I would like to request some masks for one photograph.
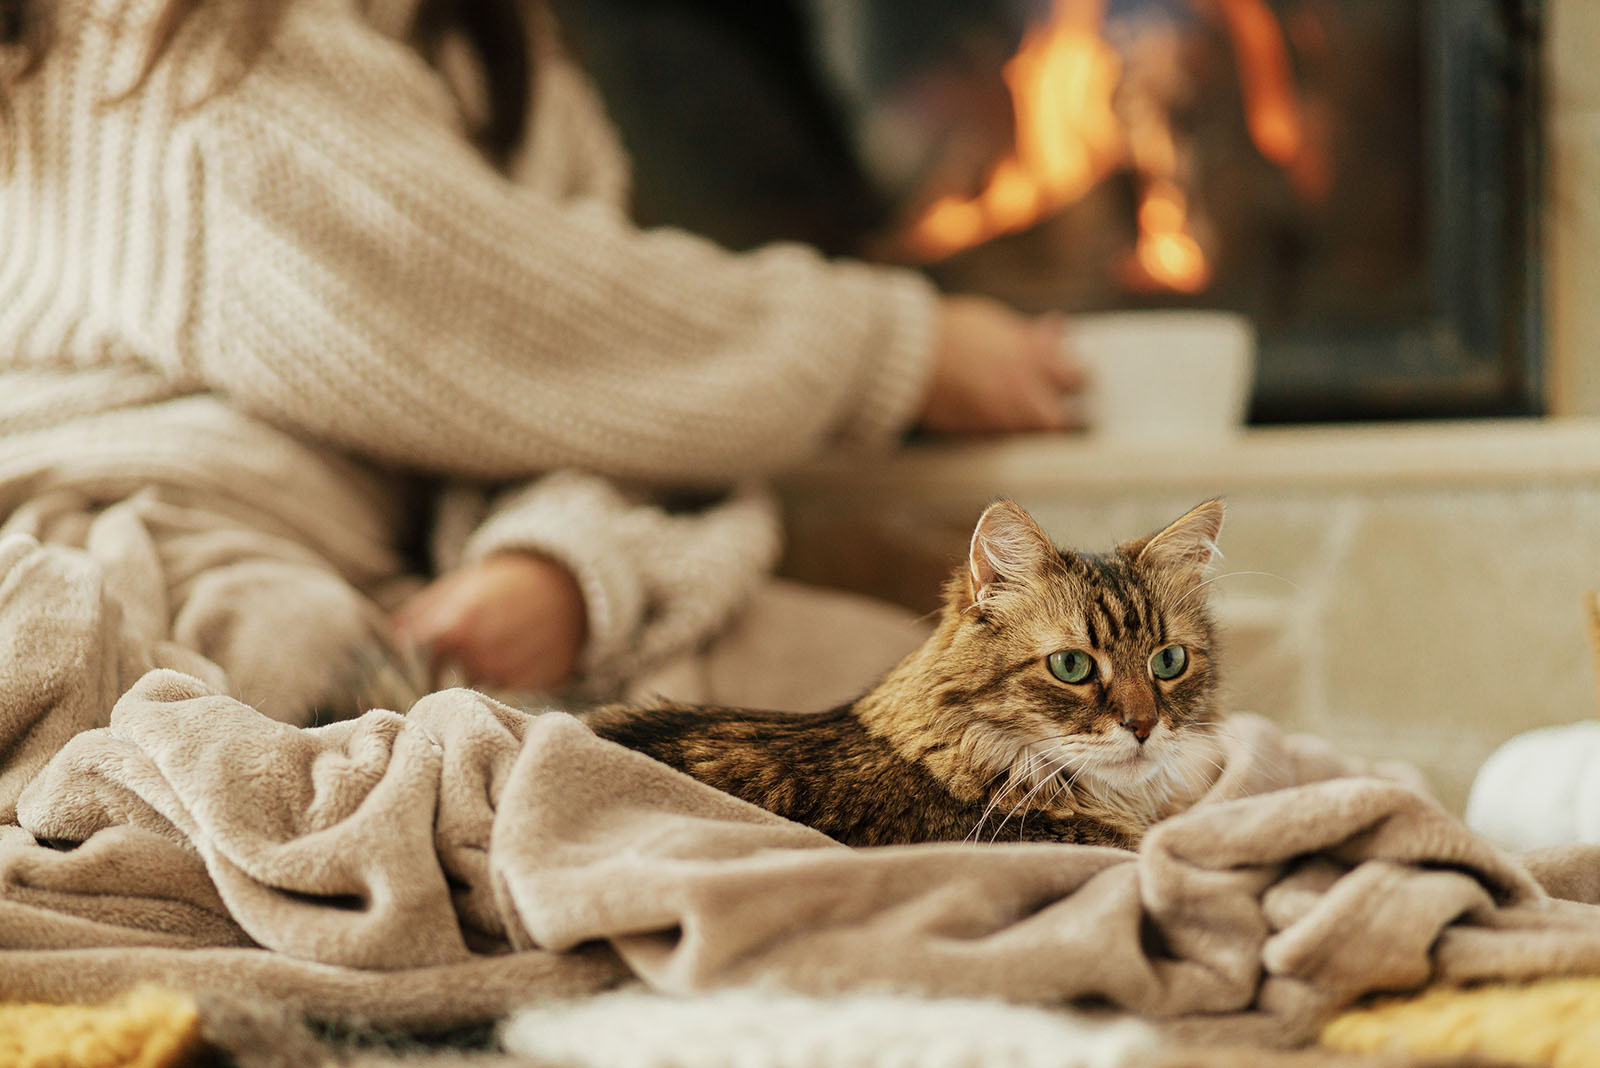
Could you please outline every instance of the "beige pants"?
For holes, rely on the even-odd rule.
[[[114,501],[81,488],[54,488],[22,503],[0,526],[0,751],[12,754],[0,769],[0,823],[11,818],[21,788],[74,733],[108,724],[115,701],[144,673],[159,666],[182,670],[280,720],[295,724],[358,714],[373,706],[405,710],[423,687],[390,637],[386,611],[419,580],[382,576],[382,565],[356,576],[335,566],[267,513],[188,488],[151,486]],[[854,696],[919,641],[924,631],[905,612],[857,597],[774,582],[759,592],[719,639],[634,683],[628,695],[795,710],[824,709]],[[397,570],[392,552],[374,545],[370,558]]]

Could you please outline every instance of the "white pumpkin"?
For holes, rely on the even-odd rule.
[[[1506,849],[1519,850],[1571,843],[1600,843],[1600,720],[1539,729],[1516,736],[1491,755],[1478,772],[1467,802],[1466,823],[1474,830]]]

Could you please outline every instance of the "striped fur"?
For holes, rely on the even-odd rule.
[[[735,795],[857,845],[944,840],[1065,840],[1133,847],[1151,823],[1191,803],[1208,781],[1216,758],[1217,674],[1205,585],[1224,511],[1220,501],[1207,501],[1161,531],[1100,554],[1057,549],[1026,513],[1005,501],[991,506],[977,524],[967,564],[947,584],[941,621],[933,635],[854,704],[812,716],[679,706],[607,708],[589,717],[596,731]],[[1050,654],[1069,649],[1085,650],[1097,665],[1091,678],[1075,686],[1058,680],[1047,667]],[[1173,643],[1187,650],[1187,668],[1169,682],[1156,679],[1149,665],[1154,652]]]

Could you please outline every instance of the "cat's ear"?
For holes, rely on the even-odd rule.
[[[1159,532],[1120,546],[1120,550],[1140,563],[1164,570],[1176,572],[1192,572],[1195,579],[1200,578],[1210,567],[1216,556],[1220,555],[1216,544],[1223,524],[1224,506],[1222,500],[1214,499],[1200,504]]]
[[[969,551],[970,592],[973,603],[981,603],[993,590],[996,585],[1007,581],[1022,582],[1037,576],[1056,553],[1053,543],[1027,512],[1009,501],[999,501],[986,508],[975,527]]]

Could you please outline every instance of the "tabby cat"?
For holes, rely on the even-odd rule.
[[[931,637],[853,704],[811,715],[675,705],[606,707],[587,716],[594,731],[731,794],[856,846],[954,840],[1064,841],[1134,848],[1150,824],[1194,800],[1215,763],[1214,733],[1218,717],[1212,624],[1204,588],[1223,519],[1223,504],[1204,502],[1161,531],[1099,554],[1057,549],[1026,511],[1004,500],[988,507],[975,528],[967,561],[946,585],[940,622]]]

